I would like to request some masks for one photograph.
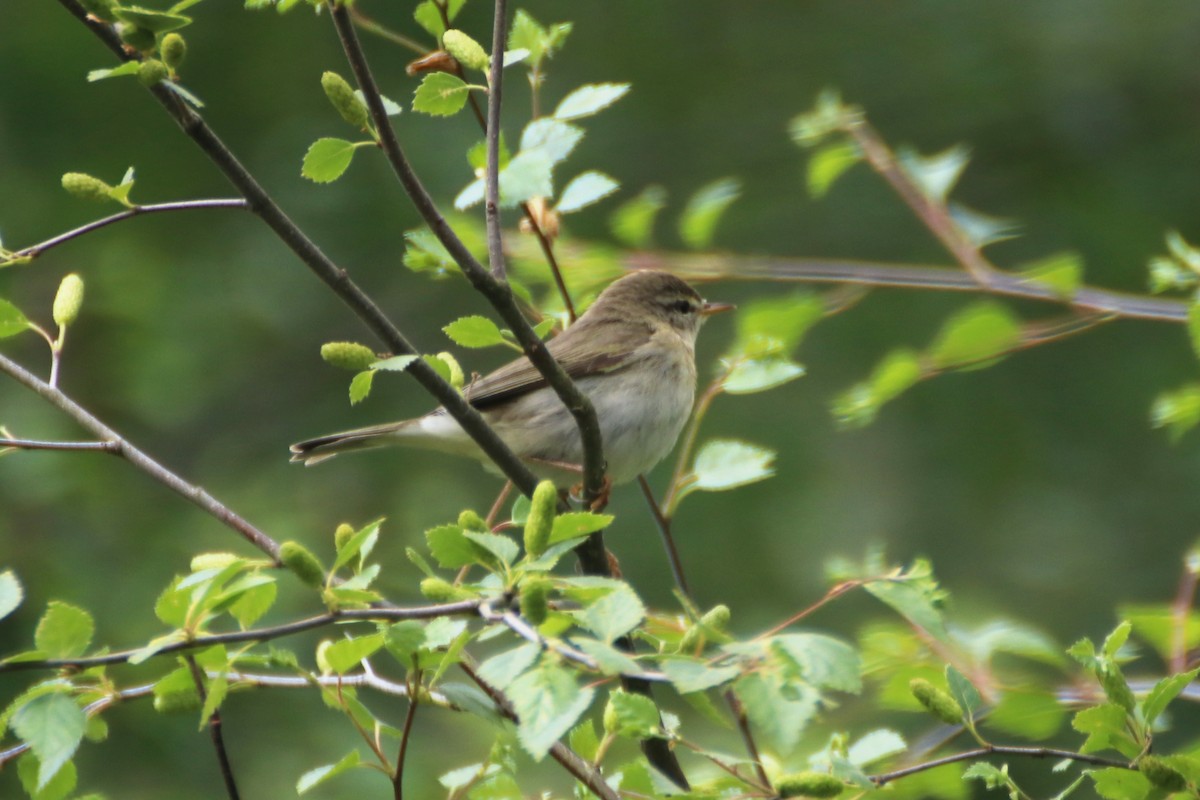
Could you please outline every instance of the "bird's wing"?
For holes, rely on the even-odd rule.
[[[615,371],[625,366],[634,352],[649,340],[652,330],[647,326],[643,332],[639,332],[615,349],[610,341],[606,347],[595,341],[601,337],[588,336],[586,330],[573,330],[550,341],[546,347],[573,380],[591,374]],[[467,387],[463,395],[476,408],[482,410],[504,401],[547,385],[542,375],[526,357],[522,356],[490,373]]]

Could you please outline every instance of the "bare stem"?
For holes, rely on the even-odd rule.
[[[499,149],[503,78],[503,55],[507,31],[506,0],[494,0],[494,11],[492,55],[489,71],[489,84],[486,129],[485,209],[489,262],[492,277],[497,281],[506,281],[506,271],[499,210]]]
[[[111,450],[152,478],[204,510],[223,524],[237,532],[258,549],[274,558],[278,558],[278,543],[199,487],[186,481],[134,446],[118,433],[76,403],[59,389],[40,379],[0,353],[0,369],[62,411],[99,439],[115,448]]]
[[[409,683],[408,706],[403,725],[393,780],[394,800],[402,800],[403,796],[402,785],[407,750],[418,704],[420,692],[416,690],[420,685],[420,671],[414,669]]]
[[[209,717],[208,726],[227,794],[230,800],[239,800],[239,792],[229,759],[222,732],[222,720],[219,709],[214,709]],[[207,691],[205,685],[205,675],[198,665],[193,655],[188,654],[185,659],[193,678],[201,704],[205,704],[207,700]]]
[[[724,692],[724,697],[735,719],[744,744],[754,766],[758,779],[763,784],[770,787],[771,783],[764,766],[745,711],[733,690],[729,689]]]
[[[870,776],[870,780],[878,787],[897,779],[948,764],[976,759],[992,755],[1002,755],[1028,757],[1041,759],[1045,758],[1066,759],[1101,766],[1125,769],[1136,769],[1129,762],[1066,750],[1048,748],[992,745],[958,753],[889,772]]]
[[[680,556],[673,537],[671,524],[672,520],[664,515],[655,498],[648,482],[644,475],[639,475],[638,480],[643,496],[659,531],[676,586],[683,595],[690,600],[694,600],[688,585]]]
[[[134,217],[148,214],[198,209],[249,209],[246,199],[238,198],[225,198],[223,199],[206,199],[139,205],[68,231],[37,244],[26,247],[12,253],[11,258],[35,258],[48,250],[89,233]]]
[[[120,453],[120,444],[114,441],[78,442],[29,440],[6,438],[0,437],[0,453],[7,449],[46,450],[69,451],[92,451],[114,453]]]

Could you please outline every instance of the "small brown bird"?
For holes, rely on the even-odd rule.
[[[665,272],[641,271],[628,274],[607,287],[577,322],[547,344],[549,351],[593,403],[599,420],[608,477],[615,484],[624,483],[649,470],[671,451],[692,410],[696,381],[694,347],[698,331],[707,316],[734,308],[729,304],[708,303],[686,282]],[[537,474],[565,488],[579,481],[583,454],[575,419],[529,360],[522,356],[469,385],[463,394],[504,441]],[[314,464],[340,453],[389,445],[404,445],[471,457],[494,469],[482,450],[441,407],[421,417],[328,435],[292,445],[293,461]]]

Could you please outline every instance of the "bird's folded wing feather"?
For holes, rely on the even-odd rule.
[[[573,380],[588,375],[619,370],[628,364],[640,346],[649,340],[651,332],[648,327],[643,333],[636,334],[637,340],[624,342],[622,347],[614,347],[612,342],[605,344],[596,340],[604,337],[594,337],[591,342],[583,330],[573,331],[569,348],[564,347],[565,335],[551,340],[546,347]],[[547,382],[526,356],[503,366],[468,386],[464,393],[467,400],[476,408],[482,410],[517,396],[545,386]]]

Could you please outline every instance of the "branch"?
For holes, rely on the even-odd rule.
[[[442,616],[479,613],[480,600],[465,600],[452,603],[404,608],[378,608],[341,610],[271,627],[194,637],[189,640],[169,644],[154,652],[154,656],[206,648],[213,645],[266,641],[303,632],[342,621],[353,620],[364,621],[430,619]],[[85,669],[89,667],[124,663],[144,652],[145,647],[87,658],[67,659],[49,659],[0,663],[0,673],[36,669]]]
[[[486,129],[485,212],[489,262],[492,277],[497,281],[506,281],[506,272],[499,211],[499,150],[503,76],[503,56],[506,38],[506,0],[494,0],[493,37],[488,77],[489,81]]]
[[[240,796],[224,742],[222,730],[222,721],[219,710],[214,708],[208,721],[209,730],[228,797],[232,800],[239,800]],[[201,705],[207,704],[207,691],[204,683],[205,675],[198,665],[193,655],[189,653],[185,658],[193,679]]]
[[[386,158],[417,211],[474,287],[492,306],[512,331],[528,357],[566,406],[579,427],[584,457],[584,496],[589,502],[601,495],[604,469],[600,426],[592,404],[550,354],[545,345],[536,335],[521,312],[507,283],[495,280],[458,237],[446,221],[407,160],[384,108],[380,94],[346,7],[334,0],[329,0],[330,13],[349,63],[365,99]],[[537,482],[527,469],[520,479],[506,472],[523,493],[530,495]]]
[[[607,784],[597,766],[591,764],[558,740],[550,747],[550,755],[595,795],[602,800],[620,800],[618,793]],[[467,662],[460,661],[458,665],[471,680],[492,699],[501,715],[514,722],[518,722],[518,718],[510,703],[503,693],[483,680]]]
[[[59,245],[112,224],[146,214],[195,209],[225,209],[230,208],[249,209],[246,199],[238,198],[227,199],[209,199],[161,203],[135,206],[126,210],[92,222],[58,235],[40,243],[23,248],[10,254],[9,260],[26,258],[32,259]]]
[[[1118,292],[1087,286],[1080,286],[1070,298],[1065,299],[1043,284],[1019,275],[1002,272],[991,273],[989,286],[984,290],[966,273],[945,267],[845,260],[660,253],[633,253],[626,256],[627,269],[657,269],[671,271],[685,278],[830,283],[925,290],[978,293],[983,291],[1004,296],[1062,304],[1082,311],[1133,319],[1182,323],[1187,321],[1188,303],[1178,300]]]
[[[416,350],[366,293],[312,241],[300,230],[197,113],[170,90],[160,85],[148,89],[181,128],[246,199],[249,209],[273,230],[278,237],[314,274],[328,286],[394,354],[417,354]],[[536,483],[535,477],[455,389],[422,360],[417,358],[407,370],[449,413],[507,477],[529,494]],[[112,26],[91,18],[76,0],[58,0],[60,4],[85,25],[123,62],[134,59],[124,49]]]
[[[274,558],[278,557],[278,543],[199,487],[184,480],[139,449],[76,403],[59,389],[43,381],[0,353],[0,370],[8,374],[72,418],[84,428],[102,440],[103,448],[120,456],[155,480],[204,510],[223,524],[239,533],[258,549]]]
[[[70,451],[94,451],[120,454],[120,445],[114,441],[76,442],[28,440],[0,437],[0,454],[7,449]]]
[[[411,735],[412,728],[419,700],[420,692],[410,690],[408,697],[408,706],[403,725],[397,758],[395,772],[392,780],[395,800],[402,800],[403,795],[402,788],[402,781],[407,750]],[[420,685],[420,669],[413,669],[411,686],[415,687]]]
[[[1072,760],[1100,766],[1137,770],[1128,762],[1072,751],[1049,748],[1025,747],[992,745],[958,753],[890,772],[869,776],[871,781],[878,787],[897,779],[948,764],[975,759],[991,755],[1005,755],[1038,758],[1051,758]]]

